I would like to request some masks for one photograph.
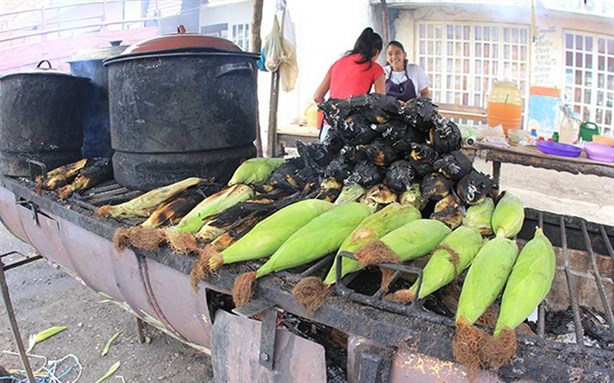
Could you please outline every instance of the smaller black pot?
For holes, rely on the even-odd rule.
[[[49,169],[80,159],[83,136],[83,89],[89,83],[89,79],[74,76],[54,70],[48,60],[42,60],[35,69],[27,72],[8,74],[0,77],[0,172],[5,175],[14,176],[26,176],[30,174],[27,160],[43,161]],[[48,68],[41,68],[44,63],[48,64]]]

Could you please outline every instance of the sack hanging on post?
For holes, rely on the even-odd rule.
[[[266,37],[264,46],[265,66],[268,71],[273,72],[277,71],[284,60],[283,54],[282,43],[283,38],[281,32],[277,16],[274,17],[273,26],[271,32]]]
[[[299,71],[296,53],[296,42],[294,30],[294,25],[291,19],[289,10],[287,8],[283,20],[283,32],[282,41],[283,61],[279,69],[281,78],[282,88],[286,93],[294,89],[298,76]]]

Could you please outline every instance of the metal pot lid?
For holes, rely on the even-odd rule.
[[[222,38],[204,35],[196,33],[187,33],[184,25],[179,25],[176,34],[172,34],[156,37],[139,42],[131,46],[123,52],[120,56],[126,55],[141,54],[160,53],[169,52],[188,51],[196,49],[207,49],[228,52],[242,53],[241,48],[232,42]]]
[[[82,61],[101,60],[118,55],[125,51],[129,46],[127,45],[120,45],[122,41],[120,39],[115,41],[110,41],[110,46],[99,48],[90,49],[78,52],[74,57],[67,61],[68,63]]]
[[[74,76],[69,73],[63,72],[57,69],[52,67],[50,61],[45,59],[40,61],[37,66],[31,69],[13,73],[7,74],[3,76],[0,76],[0,79],[18,75],[41,75],[64,76],[74,78],[85,79],[85,78]]]

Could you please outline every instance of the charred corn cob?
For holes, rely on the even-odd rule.
[[[71,163],[60,166],[48,171],[46,175],[46,179],[43,179],[43,175],[36,176],[35,179],[36,185],[41,188],[45,188],[47,180],[51,179],[57,176],[65,173],[74,168],[81,169],[87,164],[88,160],[86,159],[81,159],[81,160]]]
[[[411,205],[418,209],[418,210],[422,210],[425,206],[422,200],[422,194],[420,188],[420,183],[414,183],[408,190],[402,193],[399,197],[399,202],[403,205]]]
[[[508,192],[503,192],[496,205],[491,219],[492,228],[497,237],[514,238],[520,231],[524,221],[524,207],[522,201],[517,197]]]
[[[93,160],[89,159],[84,159],[74,163],[70,166],[64,171],[60,171],[51,177],[48,176],[48,178],[44,185],[44,188],[50,190],[54,190],[67,184],[71,182],[78,175],[80,171],[93,162]]]
[[[154,189],[138,197],[124,203],[114,206],[106,205],[99,208],[95,213],[99,215],[115,218],[126,217],[124,218],[135,217],[148,217],[158,207],[188,188],[203,182],[202,178],[192,177],[173,184]]]
[[[253,197],[253,191],[249,186],[241,184],[237,184],[224,189],[206,198],[202,201],[187,214],[181,220],[172,230],[177,232],[196,233],[204,224],[207,218],[241,202]]]
[[[421,299],[449,283],[463,271],[475,257],[483,243],[483,239],[479,233],[472,228],[460,226],[442,240],[441,244],[437,246],[431,257],[423,270],[422,279],[418,298]],[[410,295],[409,299],[414,299],[418,293],[418,283],[415,283],[410,289]]]
[[[488,235],[493,234],[491,222],[494,209],[494,202],[490,197],[486,198],[479,204],[470,206],[467,210],[464,218],[463,219],[463,225],[474,229],[483,235]]]
[[[72,183],[61,188],[58,192],[59,199],[64,199],[76,192],[80,192],[97,185],[112,178],[113,172],[111,161],[109,158],[100,158],[80,171]]]
[[[190,211],[200,202],[205,198],[198,189],[190,188],[181,192],[181,193],[170,201],[157,208],[141,226],[149,228],[156,228],[168,223],[177,222]]]
[[[227,186],[231,186],[237,184],[249,184],[260,185],[265,183],[271,176],[274,170],[276,169],[286,161],[282,158],[265,158],[260,157],[249,159],[240,164],[233,174]]]
[[[344,241],[340,247],[338,252],[344,251],[353,253],[369,242],[380,238],[386,234],[404,225],[421,217],[420,213],[414,206],[403,206],[397,203],[392,203],[370,216],[364,219],[352,233]],[[342,277],[351,272],[359,270],[362,267],[359,262],[348,258],[342,258]],[[332,266],[324,282],[325,284],[329,285],[334,283],[336,279],[336,260]]]
[[[501,237],[497,237],[484,244],[474,259],[467,273],[460,295],[456,317],[456,321],[464,320],[467,324],[473,324],[486,310],[495,300],[503,288],[507,280],[518,253],[518,247],[515,241]]]

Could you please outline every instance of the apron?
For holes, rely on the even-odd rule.
[[[399,84],[395,84],[394,82],[390,80],[390,77],[386,78],[385,86],[386,94],[394,97],[398,100],[405,102],[409,100],[417,97],[417,94],[414,85],[412,81],[407,74],[407,72],[405,69],[405,73],[407,80]],[[392,76],[392,70],[389,75]]]

